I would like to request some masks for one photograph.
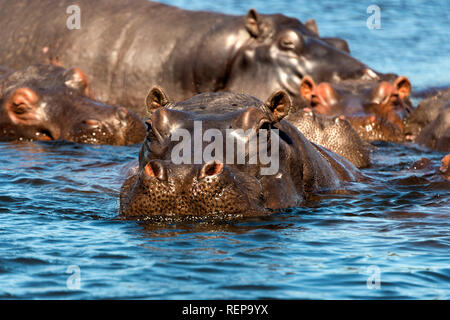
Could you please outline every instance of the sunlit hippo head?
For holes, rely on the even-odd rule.
[[[203,114],[172,109],[183,103],[169,103],[164,94],[159,88],[154,88],[147,98],[147,106],[152,114],[146,122],[148,129],[147,137],[141,149],[139,157],[139,166],[135,175],[128,179],[122,188],[121,197],[121,212],[123,216],[182,215],[202,216],[227,215],[235,216],[244,215],[259,215],[265,212],[264,187],[260,180],[260,169],[268,164],[261,164],[259,156],[254,164],[249,164],[249,138],[259,134],[261,128],[267,129],[279,122],[289,112],[290,100],[287,93],[279,92],[273,95],[266,105],[257,99],[250,96],[224,93],[202,94],[189,99],[185,103],[199,106],[231,104],[242,99],[252,100],[255,106],[237,111],[220,114]],[[242,143],[243,150],[237,146],[230,148],[225,141],[233,135]],[[192,141],[187,148],[180,151],[180,132],[186,134],[188,139],[183,135],[183,142]],[[206,152],[211,145],[211,141],[219,144],[209,160]],[[208,143],[204,138],[209,132],[214,135]],[[265,137],[270,148],[271,134]],[[236,133],[232,130],[243,130]],[[239,163],[240,155],[244,156]],[[266,108],[266,112],[258,106]],[[238,99],[232,100],[237,95]]]
[[[78,68],[65,69],[61,67],[52,65],[34,65],[22,70],[6,74],[0,81],[0,139],[5,141],[64,140],[81,143],[99,144],[125,145],[141,142],[145,136],[145,125],[137,116],[125,108],[105,105],[91,98],[88,77]]]
[[[407,77],[403,76],[397,77],[393,82],[383,81],[348,80],[337,84],[326,82],[316,83],[311,77],[307,76],[302,80],[300,87],[300,94],[308,103],[310,108],[316,113],[328,116],[343,116],[348,120],[364,140],[376,140],[397,141],[403,139],[404,123],[405,118],[411,111],[409,97],[411,90],[411,84]]]
[[[259,14],[252,8],[245,18],[245,31],[249,36],[248,40],[241,40],[243,44],[236,53],[232,62],[231,69],[226,90],[237,92],[244,92],[258,96],[259,92],[272,92],[278,89],[285,89],[294,99],[299,96],[298,88],[303,77],[309,74],[316,82],[327,81],[337,82],[346,79],[375,79],[380,76],[367,66],[350,55],[347,43],[343,40],[335,38],[320,38],[316,30],[312,28],[310,23],[304,24],[298,20],[280,14],[266,15]],[[246,35],[241,38],[246,39]]]
[[[147,122],[148,131],[139,156],[139,165],[122,186],[120,201],[120,213],[126,217],[185,216],[192,217],[234,217],[262,215],[278,210],[302,205],[306,194],[324,188],[328,190],[339,187],[342,181],[354,181],[359,175],[356,168],[344,159],[321,147],[310,143],[294,126],[284,119],[292,105],[289,94],[284,91],[277,91],[271,94],[265,103],[250,95],[225,92],[211,92],[200,94],[182,102],[170,102],[160,88],[156,87],[149,92],[146,103],[151,115]]]

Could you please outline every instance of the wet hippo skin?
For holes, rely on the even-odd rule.
[[[450,154],[446,154],[441,160],[441,164],[438,168],[430,159],[426,158],[422,158],[414,163],[409,169],[410,171],[419,173],[425,176],[430,177],[435,180],[439,180],[443,179],[445,181],[450,181]]]
[[[371,151],[375,148],[361,138],[348,121],[343,116],[329,117],[319,114],[314,113],[310,109],[306,108],[289,114],[285,119],[294,125],[308,140],[324,147],[338,154],[354,164],[358,169],[370,166]]]
[[[341,188],[345,181],[355,181],[363,177],[352,164],[336,154],[324,148],[309,142],[296,128],[283,118],[288,114],[291,103],[288,93],[280,90],[271,95],[265,103],[249,95],[229,93],[203,93],[183,102],[171,102],[160,88],[156,87],[151,90],[146,100],[151,115],[147,122],[148,130],[147,137],[140,151],[138,167],[122,186],[120,200],[120,212],[123,217],[140,217],[160,215],[177,216],[231,216],[264,215],[276,210],[301,205],[304,201],[306,195],[320,190]],[[219,158],[197,164],[174,164],[170,155],[179,141],[175,142],[171,138],[175,130],[184,129],[193,134],[194,121],[201,121],[203,129],[215,129],[226,135],[226,129],[254,129],[259,136],[262,129],[278,129],[279,145],[279,167],[276,173],[268,175],[261,175],[261,168],[268,167],[259,160],[254,164],[223,163]],[[227,158],[227,152],[231,152],[232,159],[237,156],[235,147],[232,151],[224,147],[223,159]],[[265,137],[269,146],[273,145],[274,138],[272,134]],[[232,111],[228,111],[243,103],[252,106]],[[207,143],[203,143],[201,150],[205,150]],[[223,110],[212,114],[211,110]]]
[[[439,91],[431,96],[424,99],[420,102],[418,106],[407,119],[406,124],[407,139],[415,142],[430,149],[445,152],[450,152],[450,87]]]
[[[89,98],[90,91],[88,77],[78,68],[65,69],[61,67],[50,65],[33,65],[22,70],[16,71],[9,71],[0,76],[0,141],[64,140],[81,143],[123,145],[132,144],[142,142],[145,136],[145,126],[142,120],[132,112],[123,107],[109,106]]]
[[[329,117],[314,113],[307,108],[293,112],[291,107],[288,115],[284,119],[293,125],[310,141],[326,148],[338,154],[354,164],[358,169],[370,166],[370,154],[373,146],[361,139],[358,134],[347,120],[340,117]],[[225,93],[221,95],[224,102],[220,104],[216,94],[210,93],[202,95],[202,103],[198,104],[196,99],[179,102],[175,104],[169,104],[168,107],[172,109],[207,114],[220,114],[226,112],[230,112],[251,107],[261,107],[260,101],[247,95],[229,95]],[[231,104],[225,97],[232,97]],[[151,101],[147,101],[147,105],[151,105]],[[162,97],[163,99],[170,100],[166,97]],[[152,112],[152,108],[148,111]]]
[[[91,83],[97,98],[106,103],[124,105],[143,116],[145,112],[142,102],[149,86],[162,85],[170,97],[178,101],[202,92],[227,91],[250,94],[264,100],[273,92],[280,89],[286,90],[294,101],[299,99],[298,87],[304,75],[309,74],[316,81],[337,81],[350,78],[374,78],[378,74],[348,54],[344,40],[319,37],[297,19],[278,14],[264,15],[252,10],[242,17],[210,12],[190,11],[146,0],[82,0],[78,1],[34,0],[23,1],[1,0],[0,64],[13,69],[23,68],[31,63],[53,62],[66,66],[78,66],[91,76]],[[77,4],[81,12],[81,29],[70,30],[65,26],[69,16],[66,12],[67,6]],[[26,17],[26,24],[20,17]]]
[[[397,142],[403,141],[405,132],[404,121],[411,111],[411,104],[409,100],[411,89],[410,81],[404,76],[396,77],[395,80],[387,81],[348,80],[337,83],[322,82],[317,85],[311,77],[307,76],[302,80],[300,87],[300,94],[308,103],[308,107],[316,113],[328,116],[342,116],[350,122],[362,139],[369,141],[379,140]]]

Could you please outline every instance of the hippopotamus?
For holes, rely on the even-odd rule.
[[[27,0],[21,1],[1,0],[0,32],[0,64],[12,68],[21,68],[31,63],[53,62],[66,66],[76,65],[90,75],[92,87],[98,99],[105,103],[124,105],[141,115],[146,115],[142,103],[149,85],[161,85],[172,99],[180,101],[199,93],[225,91],[250,94],[264,100],[272,92],[282,89],[288,92],[293,100],[299,99],[298,87],[302,78],[308,74],[318,81],[338,81],[344,79],[376,78],[383,76],[341,49],[342,41],[318,37],[306,26],[296,19],[279,14],[260,14],[251,8],[246,15],[238,16],[211,12],[183,10],[172,6],[145,0],[80,0],[76,2],[69,0]],[[81,25],[79,29],[66,27],[77,17],[66,13],[67,8],[74,5],[79,9]],[[25,23],[17,17],[33,16]]]
[[[146,132],[144,123],[137,115],[123,107],[111,106],[103,104],[90,98],[89,80],[86,74],[76,67],[67,69],[52,65],[32,65],[22,70],[5,72],[0,78],[0,141],[32,141],[65,140],[80,143],[123,145],[139,143],[144,140]]]
[[[404,76],[399,76],[390,81],[349,80],[338,83],[322,82],[318,84],[309,76],[304,76],[300,86],[300,94],[308,103],[308,107],[316,113],[328,116],[342,116],[350,122],[362,139],[369,141],[379,140],[397,142],[403,141],[404,135],[404,119],[411,113],[412,105],[409,99],[411,88],[411,84],[408,78]]]
[[[415,172],[420,172],[424,176],[429,176],[433,180],[438,180],[436,181],[442,180],[450,182],[450,154],[448,154],[441,159],[441,165],[438,169],[429,158],[422,158],[414,163],[408,170]]]
[[[374,147],[361,139],[358,134],[347,120],[341,117],[328,117],[314,113],[307,108],[292,113],[290,108],[289,113],[284,119],[293,125],[310,141],[336,153],[352,163],[358,168],[368,167],[370,164],[370,153]],[[249,98],[247,95],[233,95],[231,104],[222,104],[218,107],[218,101],[216,95],[202,95],[202,103],[199,103],[195,100],[190,100],[167,105],[172,109],[206,114],[213,112],[222,113],[230,112],[251,107],[261,107],[262,105],[258,99]],[[169,98],[164,93],[160,87],[159,90],[153,89],[153,93],[148,95],[148,99],[158,94],[162,95],[161,99],[169,103]],[[155,108],[147,108],[150,115],[159,105],[157,104]],[[209,104],[209,96],[213,99],[215,103]],[[152,101],[146,101],[147,106],[152,106]],[[211,105],[214,107],[211,111]],[[223,97],[227,97],[226,93]]]
[[[371,151],[374,149],[372,145],[362,140],[356,131],[351,125],[349,121],[342,116],[330,117],[315,113],[307,107],[305,109],[289,114],[285,119],[295,126],[308,140],[326,148],[338,154],[355,165],[358,168],[364,168],[370,166]]]
[[[436,93],[426,98],[420,102],[418,106],[407,119],[405,124],[406,138],[408,140],[431,149],[444,152],[450,152],[450,88],[447,88]]]
[[[315,20],[316,19],[307,19],[309,20],[305,21],[305,25],[315,36],[320,37],[320,39],[325,42],[341,50],[350,54],[350,49],[349,45],[347,41],[343,39],[334,37],[321,37],[319,36],[319,32],[317,24]]]
[[[450,152],[450,103],[447,103],[442,109],[436,118],[429,124],[423,129],[414,141],[416,143],[424,146],[430,149],[443,152]]]
[[[161,88],[155,87],[149,92],[146,101],[151,117],[146,121],[148,132],[139,154],[139,163],[133,174],[127,178],[121,189],[120,200],[120,215],[129,218],[137,218],[157,216],[238,217],[265,215],[278,210],[301,205],[309,193],[340,188],[345,182],[363,179],[362,174],[352,164],[336,154],[310,142],[292,125],[283,119],[288,113],[292,103],[287,91],[277,91],[270,96],[265,103],[247,94],[227,93],[202,93],[182,102],[171,102]],[[259,151],[264,144],[270,151],[273,162],[269,162],[251,152],[251,139],[258,139]],[[243,103],[253,106],[227,112],[235,105]],[[211,151],[211,144],[215,145],[214,156],[204,158],[207,151]],[[228,138],[241,143],[241,147],[228,145]],[[203,137],[195,130],[200,126],[204,131]],[[274,163],[278,164],[272,172],[262,170],[272,168]],[[188,137],[180,141],[180,133]],[[180,152],[180,144],[188,148]],[[176,158],[182,154],[183,160]],[[245,156],[245,161],[238,160]]]

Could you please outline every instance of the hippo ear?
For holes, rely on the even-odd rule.
[[[411,84],[409,80],[406,76],[399,76],[395,81],[394,85],[397,91],[398,95],[400,99],[405,99],[408,97],[409,97],[411,90]]]
[[[17,89],[6,99],[5,108],[12,122],[16,124],[25,125],[32,125],[36,123],[40,120],[41,116],[41,112],[39,112],[39,103],[38,105],[39,98],[36,92],[31,89],[26,87],[22,87]]]
[[[145,102],[146,103],[147,111],[150,113],[152,113],[157,109],[165,106],[170,102],[167,96],[164,91],[160,87],[156,86],[151,89],[147,95]]]
[[[291,98],[287,92],[283,90],[279,90],[272,94],[267,101],[266,104],[271,112],[274,122],[278,122],[288,115],[290,109],[292,104]]]
[[[305,76],[302,80],[300,86],[300,95],[305,99],[308,101],[311,101],[312,95],[313,92],[316,86],[314,80],[309,76]]]
[[[260,35],[259,20],[260,20],[259,15],[255,9],[250,9],[248,12],[245,23],[246,28],[250,35],[254,37],[258,37]]]
[[[321,40],[322,40],[328,44],[334,46],[334,47],[343,51],[350,54],[350,49],[347,41],[343,39],[337,38],[321,38]]]
[[[64,72],[64,82],[66,87],[76,90],[83,94],[88,95],[89,95],[89,83],[87,75],[80,69],[75,67],[70,69],[69,69]]]
[[[315,19],[309,19],[305,22],[305,26],[317,37],[319,37],[319,33],[317,24]]]

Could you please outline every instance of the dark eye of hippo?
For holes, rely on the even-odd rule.
[[[267,144],[267,148],[270,149],[271,135],[271,131],[269,131],[273,128],[270,122],[267,121],[263,121],[259,127],[259,128],[257,131],[257,137],[259,142],[260,132],[260,130],[265,130],[266,134]]]

